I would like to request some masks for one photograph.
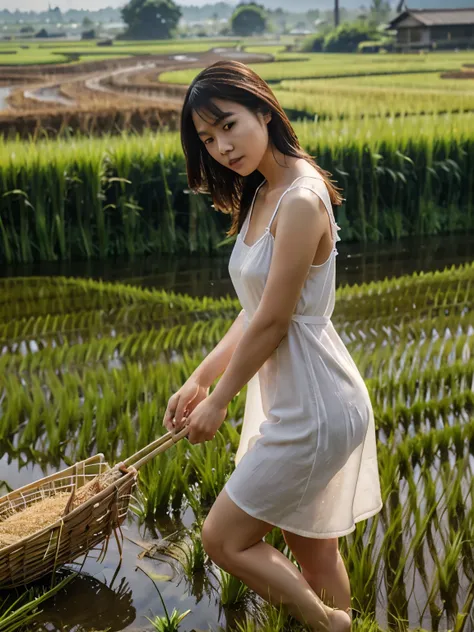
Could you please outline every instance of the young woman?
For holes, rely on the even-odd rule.
[[[189,441],[194,444],[212,439],[226,417],[228,404],[246,383],[248,387],[241,439],[236,458],[237,466],[207,516],[202,531],[203,546],[215,564],[239,578],[262,597],[274,604],[284,603],[289,611],[313,630],[345,632],[351,629],[349,578],[338,549],[338,538],[355,530],[355,523],[376,514],[381,508],[373,410],[365,382],[331,322],[335,299],[335,263],[338,228],[331,207],[343,200],[326,173],[300,146],[290,123],[268,85],[246,65],[232,61],[220,61],[204,69],[189,86],[182,109],[181,134],[190,189],[210,193],[216,208],[233,216],[229,234],[238,234],[229,262],[229,273],[243,309],[224,337],[168,403],[163,423],[169,431],[178,432],[187,424]],[[263,539],[273,526],[281,527],[285,539],[303,572]],[[336,608],[331,608],[320,599],[323,593]],[[209,396],[209,386],[220,376],[220,380]]]

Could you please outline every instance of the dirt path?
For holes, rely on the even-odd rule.
[[[178,109],[182,101],[187,87],[174,84],[161,83],[156,79],[159,73],[175,70],[204,67],[220,59],[232,59],[250,63],[254,63],[274,60],[271,55],[245,53],[237,49],[219,48],[202,53],[195,53],[183,55],[147,55],[106,62],[106,67],[96,61],[96,68],[92,71],[92,62],[77,64],[67,75],[63,64],[45,69],[40,73],[38,67],[29,68],[28,87],[21,85],[14,89],[8,100],[9,105],[14,111],[22,114],[28,111],[55,108],[68,110],[90,106],[97,107],[101,100],[106,108],[112,103],[123,106],[137,104],[137,98],[143,103],[166,103],[167,107],[173,104]],[[24,69],[20,67],[17,82],[25,74]],[[37,82],[30,83],[33,76],[37,76]],[[58,83],[58,73],[62,77]]]

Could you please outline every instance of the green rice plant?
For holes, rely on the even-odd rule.
[[[220,568],[219,567],[220,587],[221,594],[220,599],[222,606],[228,607],[231,606],[236,606],[240,604],[244,601],[248,591],[248,587],[238,578]]]
[[[351,600],[352,610],[373,615],[375,612],[377,585],[377,578],[383,553],[383,547],[386,543],[380,544],[380,550],[376,550],[376,537],[377,527],[380,519],[377,514],[368,526],[356,525],[356,530],[346,539],[340,541],[340,550],[351,578],[352,591]],[[368,535],[364,533],[368,527]]]
[[[15,141],[5,143],[0,152],[0,169],[3,195],[0,199],[0,259],[7,262],[75,258],[103,258],[120,254],[132,256],[154,252],[217,252],[233,242],[223,239],[228,222],[222,214],[213,213],[209,196],[189,194],[184,176],[184,159],[177,134],[168,132],[160,134],[148,132],[141,136],[125,135],[120,137],[93,139],[45,140],[31,146]],[[295,123],[295,130],[304,148],[318,159],[344,186],[344,196],[351,204],[344,203],[337,211],[343,239],[379,240],[413,234],[440,234],[472,229],[474,180],[471,169],[473,112],[463,114],[426,115],[421,117],[387,117],[369,120],[335,120]],[[453,95],[447,95],[447,103],[453,103]]]
[[[143,513],[144,517],[152,516],[160,512],[166,511],[169,502],[172,495],[175,479],[180,470],[180,465],[171,453],[165,452],[143,467],[140,473],[140,488],[144,497]]]
[[[189,472],[194,474],[198,481],[201,500],[204,503],[215,500],[223,487],[231,471],[231,458],[230,454],[226,449],[224,437],[219,430],[213,440],[200,444],[194,445],[190,444],[188,462],[189,468]]]
[[[449,542],[446,547],[444,559],[436,558],[436,580],[439,588],[439,592],[444,606],[450,614],[457,615],[458,606],[457,603],[457,594],[459,587],[459,583],[458,569],[462,551],[463,539],[468,536],[462,532],[449,531]]]
[[[53,585],[48,589],[31,588],[25,591],[18,597],[11,599],[11,597],[2,598],[0,602],[0,632],[12,632],[26,630],[28,626],[34,622],[37,615],[41,612],[39,609],[40,605],[60,591],[76,576],[72,574]]]
[[[176,545],[183,553],[184,558],[182,563],[184,574],[191,581],[195,573],[204,570],[208,557],[204,549],[200,532],[195,524],[189,533],[189,540],[184,540],[176,544]]]
[[[416,581],[426,595],[419,617],[427,610],[435,628],[445,615],[458,628],[465,627],[471,594],[462,589],[474,578],[474,561],[470,536],[473,517],[472,458],[474,451],[472,332],[472,263],[433,272],[338,288],[338,311],[333,320],[366,380],[375,415],[383,510],[372,519],[356,525],[355,531],[339,542],[350,575],[356,624],[373,626],[377,600],[383,583],[384,605],[394,626],[406,629],[407,612],[414,597],[413,588]],[[162,419],[170,394],[180,387],[230,325],[240,307],[235,299],[202,299],[126,285],[77,279],[0,279],[0,333],[5,349],[0,358],[0,372],[5,378],[0,387],[0,426],[5,454],[23,465],[32,461],[44,466],[73,461],[101,450],[109,461],[119,461],[165,432]],[[245,389],[230,402],[228,417],[214,441],[195,446],[182,441],[142,470],[132,509],[151,531],[175,531],[180,512],[190,508],[198,525],[232,472],[245,401]],[[196,528],[183,541],[172,542],[161,551],[167,560],[179,561],[192,593],[199,600],[208,589],[207,562]],[[294,561],[279,531],[274,529],[265,539]],[[268,629],[287,629],[292,623],[274,620]],[[227,622],[237,628],[237,610],[230,608]],[[244,600],[249,608],[254,596],[248,591]]]
[[[159,632],[176,632],[179,630],[179,626],[182,621],[192,610],[189,609],[183,613],[180,613],[174,608],[170,616],[160,591],[156,583],[144,569],[139,566],[138,568],[151,579],[157,591],[165,613],[165,616],[156,616],[152,619],[146,617],[148,621],[152,624],[153,629]]]

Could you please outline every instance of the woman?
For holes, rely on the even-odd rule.
[[[354,530],[356,522],[376,514],[382,507],[377,463],[373,411],[365,383],[330,319],[334,307],[336,242],[340,240],[331,206],[343,200],[325,173],[300,146],[290,123],[267,84],[246,65],[233,61],[219,61],[200,72],[187,90],[181,117],[181,138],[186,159],[189,187],[195,191],[210,191],[216,209],[232,213],[231,235],[239,232],[229,261],[229,272],[243,309],[225,336],[168,403],[163,423],[169,431],[178,432],[187,424],[189,441],[194,444],[212,439],[226,417],[228,403],[248,383],[243,427],[236,462],[237,466],[207,516],[202,531],[203,546],[215,564],[239,578],[270,603],[285,604],[290,612],[312,629],[344,632],[351,629],[349,579],[338,549],[338,538]],[[281,527],[286,541],[303,572],[263,539],[273,526]],[[324,592],[336,608],[328,607],[320,598]],[[209,386],[220,376],[220,380],[209,396]]]

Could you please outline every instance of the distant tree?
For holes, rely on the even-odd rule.
[[[358,22],[353,23],[343,23],[326,35],[323,48],[324,52],[356,52],[360,42],[376,39],[377,34],[372,26]]]
[[[318,9],[311,9],[313,10],[308,10],[305,15],[305,19],[309,22],[313,22],[318,19],[320,18],[320,10]]]
[[[34,28],[30,25],[28,26],[23,27],[20,29],[20,33],[25,34],[29,34],[34,33]]]
[[[38,38],[48,38],[49,36],[49,35],[48,31],[44,28],[41,29],[41,30],[36,33],[35,37]]]
[[[85,16],[82,21],[82,26],[86,28],[89,28],[93,26],[94,24],[93,20],[92,20],[87,16]]]
[[[95,29],[89,29],[91,30],[84,31],[82,32],[81,37],[82,40],[91,40],[96,38],[96,33]]]
[[[390,15],[391,9],[390,3],[386,0],[372,0],[370,8],[368,17],[371,22],[375,24],[379,24],[387,22]]]
[[[237,6],[231,18],[231,24],[233,32],[237,35],[245,36],[264,32],[266,25],[266,13],[264,7],[253,2],[248,3],[242,3]]]
[[[62,12],[58,6],[57,5],[54,9],[50,9],[48,13],[53,21],[62,22],[63,20]]]
[[[123,39],[168,39],[172,37],[182,14],[181,9],[175,4],[173,0],[130,0],[130,2],[123,8],[121,12],[123,20],[128,26],[126,32],[120,36]]]
[[[319,33],[314,35],[308,35],[303,41],[301,45],[301,52],[322,52],[324,47],[325,33]]]

